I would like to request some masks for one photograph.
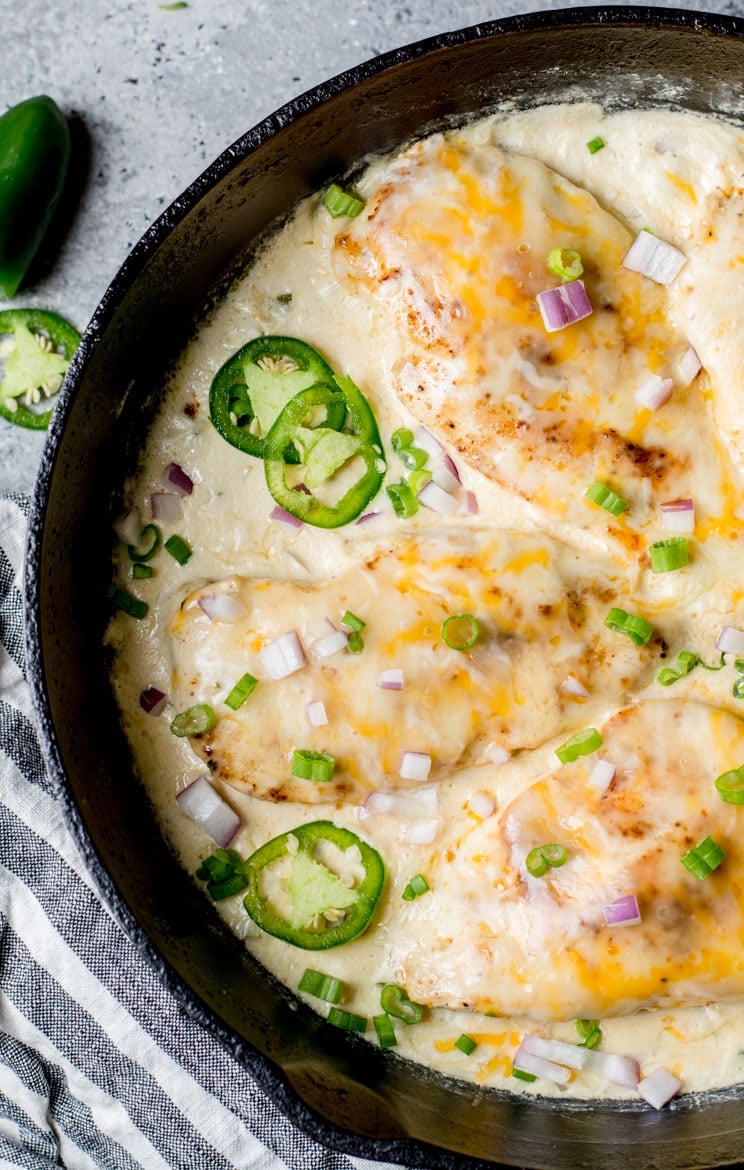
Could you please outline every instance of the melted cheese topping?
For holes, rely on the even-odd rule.
[[[325,817],[364,836],[385,858],[389,883],[372,928],[351,943],[314,957],[313,965],[348,982],[346,1008],[370,1016],[380,1011],[379,985],[396,980],[430,1009],[424,1024],[397,1028],[400,1053],[444,1072],[523,1093],[631,1096],[585,1070],[560,1087],[511,1079],[511,1060],[525,1030],[576,1042],[575,1018],[600,1019],[604,1049],[640,1059],[644,1076],[662,1065],[690,1090],[735,1083],[744,1074],[744,932],[740,810],[717,797],[715,776],[744,764],[744,735],[732,661],[716,674],[699,667],[665,690],[655,675],[685,649],[714,666],[720,626],[744,627],[739,505],[744,438],[741,425],[742,137],[734,126],[667,112],[614,115],[580,104],[492,118],[371,162],[360,183],[367,205],[357,221],[331,220],[317,198],[306,201],[199,331],[184,356],[124,498],[144,518],[168,462],[179,462],[196,482],[175,529],[195,551],[184,568],[160,553],[152,580],[132,582],[125,548],[117,550],[117,583],[149,602],[144,622],[117,615],[107,637],[116,652],[113,682],[136,762],[168,840],[192,873],[214,847],[175,804],[175,795],[203,771],[243,820],[233,846],[246,856],[279,832]],[[403,523],[379,496],[365,525],[325,531],[274,524],[261,464],[225,444],[207,419],[209,383],[225,359],[259,332],[300,337],[370,396],[387,449],[392,430],[424,421],[459,461],[461,511],[446,523],[425,508]],[[557,284],[544,265],[555,246],[580,251],[594,314],[575,327],[547,335],[536,310],[535,293]],[[690,565],[674,573],[653,574],[647,545],[664,537],[658,504],[688,494],[696,501]],[[310,955],[257,931],[236,896],[218,911],[268,968],[295,989]],[[621,267],[632,236],[645,226],[683,250],[688,262],[669,290]],[[597,754],[557,768],[555,750],[569,734],[595,726],[617,774],[604,794],[588,782]],[[261,649],[290,628],[298,631],[308,663],[294,675],[272,682],[262,669]],[[314,647],[348,609],[365,619],[364,652],[323,657]],[[190,743],[170,735],[169,719],[195,702],[209,702],[219,714],[213,732]],[[294,748],[331,752],[338,760],[332,783],[320,785],[291,776]],[[723,864],[703,882],[690,875],[678,859],[706,835],[727,851]],[[449,649],[439,634],[446,615],[475,613],[482,635],[467,654]],[[604,626],[610,606],[644,616],[655,632],[643,648]],[[674,379],[673,398],[656,414],[639,407],[634,393],[651,373]],[[524,866],[530,849],[550,841],[565,845],[566,864],[537,879]],[[583,492],[596,479],[607,480],[631,505],[617,518],[587,502]],[[241,600],[243,616],[231,623],[209,620],[198,601],[220,591]],[[603,907],[630,892],[638,896],[641,924],[610,928]],[[430,753],[433,770],[423,786],[400,777],[404,750]],[[233,713],[223,700],[246,671],[260,679],[247,704]],[[691,386],[682,386],[678,360],[691,342],[704,367]],[[138,696],[149,685],[169,695],[165,715],[144,715]],[[414,873],[426,874],[431,891],[410,903],[400,895]],[[401,692],[382,691],[378,676],[391,668],[404,673]],[[305,706],[322,699],[329,723],[312,727]],[[454,1047],[463,1031],[479,1044],[470,1058]],[[607,146],[592,156],[584,144],[599,134]],[[390,452],[388,483],[404,471]],[[415,844],[422,820],[432,844]]]

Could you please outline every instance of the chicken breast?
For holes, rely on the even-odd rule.
[[[432,890],[407,910],[409,942],[398,953],[398,975],[412,997],[434,1005],[462,1006],[545,1021],[615,1016],[654,1006],[680,1006],[744,995],[744,909],[742,809],[721,799],[714,782],[719,775],[744,764],[744,723],[731,714],[700,704],[671,700],[643,702],[614,716],[600,729],[603,743],[599,752],[563,766],[544,776],[471,831],[454,833],[425,867]],[[680,859],[708,836],[725,851],[725,860],[703,880],[691,874]],[[565,847],[566,863],[535,878],[524,863],[531,850],[549,842]],[[607,925],[606,907],[630,895],[636,896],[641,921],[635,925]],[[591,783],[592,770],[600,757],[616,764],[616,776],[605,792]]]
[[[648,521],[650,503],[693,494],[700,509],[716,512],[724,495],[728,465],[715,441],[705,400],[706,374],[687,388],[678,379],[678,365],[689,342],[668,323],[668,289],[622,266],[633,237],[594,197],[536,160],[452,135],[436,135],[416,144],[367,178],[365,211],[336,238],[336,266],[353,292],[371,297],[402,339],[402,354],[392,371],[393,389],[411,413],[488,477],[523,496],[545,517],[559,517],[581,528],[605,529],[632,551],[642,546],[636,531]],[[557,332],[548,333],[538,310],[537,294],[562,282],[548,270],[546,259],[556,247],[579,252],[593,315]],[[608,483],[632,505],[621,523],[587,504],[583,494],[596,478]],[[677,380],[671,400],[655,413],[640,404],[634,395],[653,378]]]
[[[508,752],[534,747],[585,718],[581,697],[569,692],[577,683],[586,690],[589,710],[624,703],[628,688],[648,680],[661,649],[658,638],[641,648],[603,624],[619,593],[629,596],[624,569],[544,537],[445,529],[425,536],[402,535],[381,549],[369,545],[357,567],[321,584],[234,577],[198,588],[184,599],[171,623],[172,700],[181,712],[199,702],[213,705],[218,717],[214,730],[191,741],[216,778],[269,800],[360,801],[372,790],[388,791],[418,783],[400,774],[404,751],[431,757],[431,780],[435,781],[464,766],[486,761],[491,743]],[[333,781],[320,783],[291,776],[293,750],[325,751],[336,759]],[[271,679],[270,644],[293,630],[299,636],[304,664],[286,677]],[[446,618],[466,613],[477,622],[477,642],[467,651],[449,647],[441,634]],[[328,654],[347,610],[364,622],[362,652],[350,653],[343,643]],[[225,696],[247,671],[260,681],[239,711],[225,706]],[[210,620],[216,594],[233,598],[231,620]],[[327,722],[313,727],[307,707],[320,701]],[[400,691],[381,686],[400,679]]]

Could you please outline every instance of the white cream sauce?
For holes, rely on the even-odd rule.
[[[162,529],[182,536],[194,551],[185,568],[161,552],[152,579],[132,582],[125,546],[116,549],[117,584],[149,603],[149,614],[140,622],[119,613],[112,621],[108,640],[117,652],[113,682],[134,757],[168,842],[192,874],[214,846],[178,809],[174,796],[205,770],[186,741],[174,738],[168,725],[178,709],[171,703],[157,719],[142,713],[138,695],[149,685],[173,694],[169,637],[171,614],[186,589],[234,575],[306,584],[338,577],[357,565],[360,551],[399,540],[402,524],[388,506],[361,528],[296,530],[268,519],[274,504],[266,488],[262,464],[227,445],[209,421],[208,392],[214,373],[241,345],[262,332],[298,337],[315,346],[338,372],[350,374],[372,402],[389,455],[390,482],[402,474],[388,443],[394,428],[417,425],[390,389],[394,368],[406,355],[405,340],[371,298],[350,295],[332,259],[339,226],[313,197],[302,204],[292,222],[271,240],[247,274],[204,323],[188,346],[144,447],[140,468],[126,485],[125,500],[149,522],[149,495],[162,489],[163,467],[175,460],[193,477],[194,493],[182,502],[183,517]],[[698,648],[712,663],[717,632],[724,623],[744,628],[744,591],[739,527],[741,456],[739,429],[744,340],[740,329],[744,239],[739,223],[744,138],[737,128],[710,119],[669,112],[607,114],[597,106],[577,104],[522,112],[479,122],[457,136],[473,148],[489,143],[537,158],[588,191],[634,233],[645,226],[689,255],[688,265],[670,295],[670,323],[705,354],[704,364],[722,392],[701,389],[726,437],[718,447],[721,462],[731,452],[734,481],[715,485],[695,533],[694,563],[683,572],[654,575],[638,557],[627,560],[628,585],[642,612],[661,628],[673,651]],[[358,804],[272,803],[215,783],[244,822],[232,845],[247,857],[265,841],[302,823],[327,818],[360,834],[381,852],[389,872],[387,891],[372,928],[353,942],[326,952],[306,953],[260,932],[246,915],[239,896],[219,905],[219,912],[260,961],[293,989],[308,965],[343,979],[351,989],[343,1007],[369,1017],[379,1013],[379,985],[400,980],[400,964],[418,906],[400,899],[409,877],[434,868],[442,839],[427,847],[405,842],[406,821],[392,814],[361,815]],[[397,1023],[398,1053],[450,1075],[523,1093],[586,1097],[635,1095],[582,1072],[560,1089],[542,1080],[530,1085],[510,1077],[512,1056],[525,1030],[577,1042],[573,1020],[537,1025],[527,1018],[499,1019],[466,1010],[432,1008],[425,1022],[412,1028]],[[684,1092],[737,1083],[744,1075],[744,1004],[710,1002],[701,1006],[651,1010],[601,1020],[604,1050],[638,1058],[644,1076],[661,1066],[681,1079]],[[500,766],[480,764],[439,781],[439,815],[444,826],[473,827],[492,804],[494,815],[555,765],[554,749],[566,732]],[[477,494],[480,515],[457,514],[456,525],[476,533],[484,528],[539,534],[541,519],[525,500],[458,460],[464,488]],[[698,669],[671,688],[674,699],[700,699],[741,715],[741,702],[732,697],[733,670],[715,674]],[[586,530],[555,516],[549,536],[615,563],[600,529]],[[411,534],[437,533],[442,520],[423,508],[404,527]],[[592,699],[595,727],[622,706],[602,689]],[[374,160],[360,187],[367,197],[376,190],[390,163]],[[634,684],[632,699],[670,697],[650,676]],[[664,536],[650,509],[642,525],[648,541]],[[453,1049],[461,1032],[479,1042],[471,1057]],[[457,934],[456,900],[442,929]],[[591,155],[585,143],[600,135],[606,148]],[[576,730],[589,723],[577,699]]]

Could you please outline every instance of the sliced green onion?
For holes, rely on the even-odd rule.
[[[580,254],[574,250],[557,247],[550,251],[547,258],[547,266],[550,271],[564,281],[571,281],[580,277],[584,271]]]
[[[292,775],[304,779],[320,782],[329,782],[333,776],[336,762],[334,757],[327,753],[301,749],[296,749],[293,754],[292,763]]]
[[[512,1067],[511,1076],[529,1083],[535,1082],[537,1079],[536,1075],[523,1071],[523,1070]]]
[[[408,882],[402,894],[402,898],[407,901],[412,901],[429,891],[430,887],[425,877],[421,874],[417,874]]]
[[[244,870],[244,860],[235,849],[218,849],[204,860],[196,872],[196,877],[207,884],[208,893],[216,901],[231,897],[247,888],[249,883]]]
[[[178,714],[170,724],[170,728],[173,734],[179,737],[191,737],[207,733],[214,727],[216,720],[215,711],[207,704],[197,704],[182,713]]]
[[[721,799],[726,802],[737,805],[744,805],[744,765],[736,769],[728,771],[716,778],[715,785]]]
[[[338,1004],[345,989],[344,983],[336,977],[329,976],[312,969],[307,968],[304,973],[299,983],[299,989],[319,999],[332,1004]]]
[[[464,651],[471,648],[478,640],[480,629],[477,619],[472,614],[464,613],[457,615],[452,615],[445,620],[441,628],[441,635],[447,646],[455,650]]]
[[[588,728],[577,733],[556,749],[556,754],[562,764],[572,763],[580,757],[591,754],[600,748],[603,742],[601,734],[594,728]]]
[[[329,1012],[328,1017],[328,1022],[334,1026],[346,1031],[360,1033],[365,1033],[367,1026],[367,1018],[350,1012],[345,1011],[336,1007],[332,1007]]]
[[[389,1015],[410,1025],[419,1023],[423,1016],[424,1009],[423,1005],[411,1001],[404,989],[398,985],[390,983],[382,988],[380,1000],[383,1011]]]
[[[418,503],[409,485],[405,480],[398,483],[386,485],[386,492],[391,502],[396,516],[403,519],[413,516],[418,510]]]
[[[726,856],[725,851],[714,841],[712,837],[708,836],[700,842],[680,859],[682,864],[697,878],[701,880],[705,878],[722,863]]]
[[[590,1019],[577,1019],[575,1022],[576,1031],[581,1039],[586,1039],[592,1032],[598,1028],[598,1022]]]
[[[704,665],[695,653],[683,651],[678,654],[676,667],[666,667],[659,671],[657,675],[657,681],[663,686],[669,686],[691,672],[698,665]],[[720,669],[719,667],[709,668],[710,669]]]
[[[132,545],[128,545],[128,554],[131,560],[137,562],[144,562],[148,561],[153,557],[160,547],[162,540],[162,535],[160,529],[154,524],[148,524],[142,529],[139,540],[143,542],[147,541],[146,547],[141,551],[137,549]]]
[[[150,565],[136,562],[132,566],[132,579],[141,579],[152,578],[154,571]]]
[[[406,481],[415,497],[432,478],[431,472],[422,467],[414,470],[406,477]]]
[[[358,632],[365,628],[366,624],[361,618],[347,610],[342,617],[341,622],[346,628],[354,632]]]
[[[391,444],[395,453],[400,453],[401,451],[411,447],[414,441],[414,434],[410,429],[404,428],[399,428],[391,435]]]
[[[595,154],[600,150],[604,148],[605,144],[604,140],[598,136],[586,143],[588,149],[591,154]]]
[[[249,673],[245,673],[235,685],[225,699],[225,705],[236,711],[240,708],[256,687],[259,681]]]
[[[355,631],[349,634],[347,642],[347,651],[350,653],[360,653],[364,648],[364,641],[360,633]]]
[[[419,470],[425,465],[428,460],[428,452],[412,445],[411,447],[402,449],[397,453],[407,470],[412,471]]]
[[[602,1040],[602,1033],[598,1022],[590,1019],[576,1019],[575,1024],[576,1030],[582,1041],[582,1046],[588,1049],[596,1048]]]
[[[541,877],[547,872],[548,868],[558,868],[564,865],[568,859],[568,852],[564,846],[556,843],[540,845],[530,851],[525,860],[526,867],[531,875],[535,877]]]
[[[178,535],[174,535],[164,542],[164,549],[182,566],[191,558],[192,551],[188,544]]]
[[[461,1034],[455,1042],[454,1047],[466,1055],[471,1055],[477,1047],[477,1043],[473,1038],[466,1034]]]
[[[341,216],[356,217],[364,207],[364,201],[356,196],[353,192],[345,190],[336,183],[329,185],[324,197],[324,205],[332,217],[336,218]]]
[[[744,698],[744,677],[740,677],[734,684],[732,689],[732,693],[734,697],[739,699]]]
[[[130,616],[139,620],[143,619],[148,612],[149,607],[145,602],[134,597],[125,591],[117,588],[111,584],[106,592],[108,596],[118,608]]]
[[[621,609],[612,607],[604,621],[605,626],[614,631],[628,636],[637,647],[647,644],[653,634],[653,626],[640,616],[628,613]]]
[[[687,538],[681,536],[657,541],[649,547],[649,552],[652,570],[656,573],[672,571],[683,567],[689,563],[689,550]]]
[[[242,865],[243,860],[241,856],[236,850],[219,848],[202,862],[196,873],[197,878],[204,881],[223,881]]]
[[[247,877],[242,874],[235,874],[219,883],[212,882],[208,888],[208,892],[214,901],[222,900],[235,895],[246,889],[249,883]]]
[[[397,1039],[392,1021],[387,1014],[373,1015],[373,1024],[378,1037],[380,1047],[388,1047],[397,1045]]]
[[[597,480],[586,490],[585,495],[590,501],[606,510],[615,516],[619,516],[629,507],[629,503],[612,490],[608,485],[601,481]]]

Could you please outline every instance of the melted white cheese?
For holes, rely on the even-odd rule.
[[[400,549],[401,534],[430,548],[442,539],[442,520],[424,508],[403,526],[381,496],[376,519],[331,532],[273,522],[261,463],[227,445],[208,420],[210,380],[225,360],[259,332],[299,337],[316,347],[338,372],[349,373],[371,399],[387,447],[393,429],[417,424],[394,391],[399,370],[411,359],[411,343],[381,296],[349,295],[347,275],[337,264],[339,226],[313,198],[307,201],[200,329],[186,351],[146,444],[140,469],[126,486],[126,500],[148,522],[150,493],[162,490],[162,469],[174,460],[191,474],[196,488],[164,535],[177,531],[195,551],[185,568],[160,553],[153,579],[132,583],[125,548],[117,550],[118,584],[150,603],[148,618],[138,623],[120,614],[112,622],[108,638],[117,651],[114,685],[135,760],[168,840],[191,873],[214,846],[176,807],[174,796],[205,769],[187,742],[170,735],[169,720],[196,698],[216,703],[243,670],[228,636],[215,660],[203,649],[196,629],[193,655],[179,658],[180,678],[197,665],[197,690],[172,676],[172,617],[187,590],[232,577],[267,583],[279,600],[265,627],[275,635],[300,593],[356,573],[370,549]],[[583,525],[579,500],[546,521],[545,508],[509,489],[508,474],[496,480],[461,462],[462,488],[478,497],[479,515],[457,514],[455,542],[484,550],[490,531],[510,532],[521,548],[560,541],[577,562],[570,573],[601,587],[613,576],[630,607],[646,616],[674,653],[690,648],[713,664],[715,639],[722,624],[744,627],[744,593],[739,528],[742,273],[744,242],[738,220],[744,140],[738,129],[708,119],[659,111],[608,115],[594,105],[546,108],[483,121],[453,136],[464,159],[494,158],[496,146],[538,159],[587,192],[622,223],[610,229],[626,240],[644,225],[688,254],[688,264],[665,302],[669,328],[698,348],[706,372],[669,412],[652,420],[656,440],[675,416],[673,443],[696,454],[693,478],[682,485],[699,503],[692,565],[678,573],[652,574],[644,549],[663,535],[652,486],[641,482],[631,493],[631,520],[615,523],[597,508]],[[373,927],[358,940],[320,955],[300,951],[260,932],[244,914],[240,896],[219,905],[221,915],[265,965],[294,989],[309,964],[346,981],[352,991],[343,1006],[370,1017],[378,1013],[380,984],[405,978],[433,1003],[487,1002],[492,957],[479,946],[469,919],[482,921],[475,840],[496,854],[517,832],[521,809],[549,790],[555,747],[572,730],[601,725],[625,705],[655,699],[696,700],[741,715],[730,666],[716,674],[697,669],[666,692],[653,680],[660,645],[647,666],[624,638],[615,651],[623,661],[619,689],[585,677],[569,642],[564,671],[590,686],[589,700],[565,695],[558,646],[523,659],[539,677],[534,687],[520,680],[521,700],[559,713],[505,766],[483,763],[488,743],[525,746],[505,728],[476,729],[477,754],[467,756],[462,728],[446,727],[456,765],[439,770],[435,787],[438,834],[430,847],[407,842],[410,816],[369,812],[356,799],[313,804],[262,800],[215,780],[244,824],[233,844],[245,857],[277,833],[325,816],[361,834],[382,853],[389,871],[389,890]],[[604,1049],[638,1058],[644,1076],[660,1065],[680,1078],[686,1092],[735,1083],[744,1076],[744,1007],[699,990],[697,1007],[658,1007],[621,1016],[623,995],[595,984],[581,1002],[581,1014],[608,995],[614,1006],[601,1022]],[[531,1086],[510,1077],[512,1056],[525,1030],[577,1042],[572,1009],[562,1021],[536,1025],[524,981],[511,1009],[525,1015],[495,1019],[470,1009],[434,1006],[420,1026],[397,1025],[398,1053],[455,1076],[520,1092],[587,1097],[633,1095],[583,1072],[559,1088],[541,1080]],[[519,409],[524,415],[524,388],[540,398],[554,383],[522,356],[512,372],[521,382]],[[165,715],[144,715],[137,700],[144,687],[157,686],[171,698]],[[373,162],[361,186],[372,197],[401,163],[384,159]],[[411,904],[400,899],[406,883],[416,872],[431,876],[432,892]],[[529,557],[516,573],[512,596],[542,588]],[[299,733],[298,694],[286,690],[286,743]],[[474,572],[461,608],[476,610],[483,583]],[[486,906],[497,930],[519,906]],[[463,1031],[479,1043],[469,1058],[453,1047]],[[727,805],[715,810],[734,825],[744,812]],[[599,134],[607,146],[591,155],[585,144]],[[717,742],[725,766],[744,764]],[[436,939],[436,964],[420,962]],[[390,451],[391,482],[403,471]],[[365,751],[390,771],[372,743]],[[551,666],[540,676],[540,654]]]

